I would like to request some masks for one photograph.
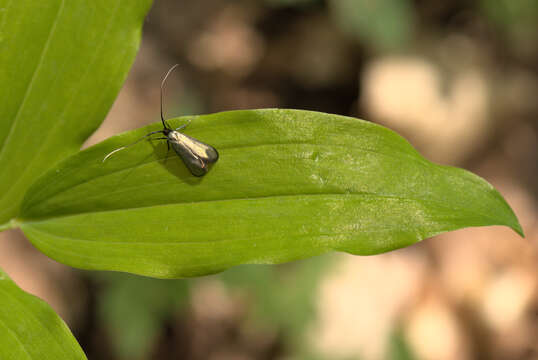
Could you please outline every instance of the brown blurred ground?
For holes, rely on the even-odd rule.
[[[463,167],[484,177],[500,191],[514,209],[526,234],[525,240],[503,227],[474,228],[451,232],[398,251],[373,257],[329,256],[330,264],[319,265],[319,259],[275,267],[244,267],[224,275],[189,281],[187,294],[167,293],[168,285],[161,287],[162,297],[185,297],[184,303],[163,305],[159,316],[149,313],[146,324],[131,324],[104,314],[114,314],[114,301],[128,307],[131,299],[113,292],[120,285],[135,293],[155,285],[148,280],[108,280],[72,270],[48,259],[31,247],[18,232],[0,233],[0,264],[22,288],[47,300],[67,320],[91,359],[289,359],[294,358],[355,359],[538,359],[538,65],[538,7],[532,0],[452,1],[275,0],[271,1],[185,1],[157,0],[146,21],[141,51],[117,100],[102,127],[87,141],[87,146],[119,132],[158,120],[159,85],[162,74],[175,62],[181,66],[168,83],[166,100],[168,117],[243,108],[282,107],[315,110],[359,117],[390,127],[406,137],[427,159]],[[284,292],[310,280],[313,284],[283,303]],[[391,350],[390,341],[396,332],[404,345],[400,352]],[[138,327],[142,333],[124,341],[128,327]],[[290,321],[308,305],[312,308],[301,318]],[[148,305],[133,310],[132,317],[138,317]],[[245,280],[241,271],[255,274]],[[147,340],[143,347],[136,339]]]

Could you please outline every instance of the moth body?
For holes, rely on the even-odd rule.
[[[112,155],[120,151],[136,144],[154,134],[161,134],[165,137],[152,138],[166,140],[168,145],[168,151],[171,144],[174,150],[188,168],[192,175],[199,177],[204,176],[209,170],[212,164],[218,161],[219,155],[215,148],[196,139],[186,135],[178,131],[186,127],[190,121],[176,129],[172,129],[167,125],[163,115],[163,105],[162,98],[163,88],[167,78],[170,74],[178,65],[176,64],[167,72],[161,84],[161,121],[163,126],[162,130],[153,131],[145,135],[133,143],[121,147],[110,152],[104,157],[103,162],[107,160]]]
[[[199,177],[204,175],[208,172],[211,165],[218,161],[219,155],[215,148],[196,139],[175,130],[171,130],[165,129],[164,133],[172,147],[177,154],[183,161],[193,175]]]

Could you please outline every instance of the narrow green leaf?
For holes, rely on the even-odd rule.
[[[403,247],[438,233],[469,226],[507,225],[522,235],[521,228],[513,212],[496,190],[484,180],[462,169],[436,165],[422,158],[407,141],[388,129],[362,120],[334,115],[296,110],[249,110],[175,119],[169,122],[175,127],[192,118],[187,134],[216,147],[220,153],[220,160],[204,178],[194,178],[173,151],[165,163],[166,145],[163,141],[143,142],[115,154],[103,164],[102,159],[109,152],[159,128],[159,123],[117,136],[77,154],[43,176],[30,190],[22,205],[21,228],[37,248],[58,261],[80,268],[124,271],[158,277],[182,277],[213,273],[241,263],[278,263],[311,256],[334,250],[358,254],[375,254]]]
[[[65,359],[86,359],[86,357],[75,339],[62,319],[42,300],[23,291],[0,268],[0,360],[34,360],[52,359],[56,360]]]
[[[0,0],[0,106],[0,168],[3,174],[0,178],[0,224],[6,223],[12,218],[17,216],[20,203],[29,185],[40,175],[57,161],[78,150],[83,142],[101,123],[115,98],[133,60],[139,44],[142,23],[151,3],[151,0],[103,0],[81,1],[55,0],[40,1],[32,0]]]

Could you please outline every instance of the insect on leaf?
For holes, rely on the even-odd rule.
[[[470,226],[507,225],[522,235],[522,230],[512,210],[499,193],[483,179],[462,169],[435,164],[425,159],[403,138],[386,128],[354,118],[299,110],[245,110],[167,120],[172,128],[193,120],[185,132],[188,136],[205,141],[219,150],[220,158],[209,173],[201,178],[194,177],[177,157],[166,159],[167,143],[144,141],[103,164],[103,155],[163,125],[156,124],[114,137],[83,151],[60,164],[38,180],[25,198],[20,221],[22,229],[36,247],[52,258],[69,265],[86,269],[114,270],[167,278],[194,276],[217,272],[238,264],[253,263],[279,263],[335,251],[364,255],[376,254],[407,246],[439,233]]]

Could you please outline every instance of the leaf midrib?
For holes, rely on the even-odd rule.
[[[137,207],[110,209],[94,211],[87,211],[55,216],[37,218],[35,219],[26,219],[22,218],[17,221],[22,225],[28,225],[37,224],[53,220],[78,216],[86,214],[108,214],[116,212],[121,212],[136,211],[144,209],[179,206],[184,206],[200,204],[241,201],[254,201],[266,199],[274,199],[296,197],[298,198],[303,197],[339,197],[343,196],[348,197],[368,197],[373,199],[378,198],[400,200],[410,202],[433,204],[440,208],[460,213],[468,213],[462,208],[456,208],[444,206],[445,202],[437,200],[418,198],[405,197],[392,195],[386,195],[367,192],[345,193],[347,192],[334,192],[332,193],[327,192],[323,193],[310,193],[288,194],[270,195],[255,197],[202,200],[185,202],[163,203]],[[485,219],[499,221],[487,214],[472,212],[471,214],[477,215]]]

